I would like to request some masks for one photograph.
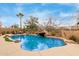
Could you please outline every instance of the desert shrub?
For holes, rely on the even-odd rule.
[[[61,31],[59,30],[53,30],[51,33],[52,36],[61,36]]]
[[[74,41],[77,42],[77,37],[73,35],[69,38],[69,39]]]
[[[52,31],[51,34],[53,36],[54,36],[58,33],[56,31]]]
[[[3,28],[2,30],[2,33],[3,35],[7,33],[6,32]]]
[[[6,31],[6,34],[9,34],[9,31]]]

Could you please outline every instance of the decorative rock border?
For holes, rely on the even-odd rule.
[[[48,36],[46,37],[54,38],[58,38],[62,40],[65,40],[63,41],[67,44],[65,45],[70,44],[78,44],[72,40],[69,40],[62,37],[58,37],[52,36]]]

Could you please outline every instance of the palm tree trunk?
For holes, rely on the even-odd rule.
[[[20,16],[20,27],[22,30],[22,18]]]

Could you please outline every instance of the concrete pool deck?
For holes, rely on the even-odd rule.
[[[2,42],[0,45],[0,56],[79,56],[79,44],[68,43],[68,44],[64,46],[51,48],[46,50],[34,52],[30,51],[22,50],[20,47],[20,43],[9,42],[5,42],[5,40],[2,45]],[[0,40],[4,40],[2,37],[0,37]]]

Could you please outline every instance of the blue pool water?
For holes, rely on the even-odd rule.
[[[10,37],[14,40],[21,40],[21,48],[25,50],[33,51],[37,51],[44,50],[50,48],[62,46],[66,45],[65,44],[63,40],[56,38],[52,38],[44,37],[37,35],[15,35]]]

